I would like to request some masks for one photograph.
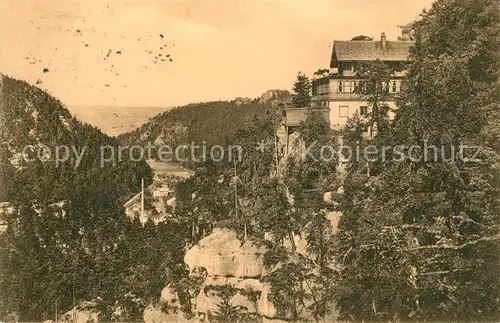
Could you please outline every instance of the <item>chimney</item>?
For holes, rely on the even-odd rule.
[[[383,50],[386,50],[387,49],[386,36],[384,32],[382,32],[381,37],[381,46]]]
[[[411,36],[409,30],[407,30],[403,29],[402,32],[402,37],[401,37],[403,41],[407,41],[411,40]]]

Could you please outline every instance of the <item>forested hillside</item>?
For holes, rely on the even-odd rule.
[[[118,145],[117,140],[106,135],[91,125],[82,123],[72,116],[62,103],[45,92],[24,82],[2,75],[2,90],[0,118],[1,126],[0,138],[2,145],[2,181],[3,185],[0,200],[13,202],[18,199],[51,201],[55,202],[65,199],[69,199],[82,189],[110,194],[115,198],[125,197],[140,188],[140,178],[152,176],[146,163],[129,163],[124,160],[115,167],[100,167],[101,147]],[[77,165],[75,152],[71,151],[67,161],[56,164],[55,157],[57,147],[61,147],[60,156],[63,156],[63,146],[82,152],[82,158]],[[48,147],[44,151],[39,149],[44,146]],[[23,157],[23,152],[28,155]]]
[[[220,101],[190,104],[185,106],[177,107],[151,118],[151,120],[132,132],[118,136],[120,141],[126,144],[151,143],[175,145],[193,142],[200,145],[205,143],[209,146],[215,144],[224,145],[233,139],[238,130],[246,128],[250,126],[254,117],[261,120],[269,117],[269,102],[289,99],[289,92],[281,90],[270,90],[257,99],[238,98],[231,101]]]
[[[352,121],[346,129],[347,144],[354,146],[361,141],[362,149],[368,145],[400,147],[403,154],[414,157],[401,160],[398,152],[382,163],[352,162],[344,184],[344,193],[341,203],[343,214],[336,239],[336,260],[344,266],[336,286],[335,299],[343,319],[357,321],[499,321],[499,315],[500,208],[499,145],[500,132],[499,77],[499,50],[500,22],[498,0],[478,1],[437,0],[414,26],[415,44],[411,51],[407,85],[394,121],[390,123],[380,115],[371,115],[367,125],[358,118]],[[358,129],[378,123],[376,136],[364,140]],[[421,147],[418,154],[408,148],[415,145]]]
[[[45,92],[24,82],[2,75],[0,98],[0,139],[1,145],[0,192],[2,231],[0,235],[0,318],[4,321],[42,321],[63,313],[81,301],[98,299],[109,320],[115,307],[130,301],[131,294],[136,299],[147,299],[149,294],[156,295],[161,288],[153,289],[158,279],[163,282],[164,269],[169,260],[158,255],[176,254],[177,246],[183,245],[172,235],[182,230],[148,226],[143,231],[141,224],[127,219],[122,206],[124,198],[140,190],[140,178],[151,181],[151,171],[145,162],[132,162],[124,160],[115,166],[110,165],[100,166],[100,146],[105,145],[117,146],[117,141],[96,129],[73,118],[63,104]],[[46,146],[54,152],[55,147],[65,145],[86,151],[77,169],[73,160],[58,165],[44,153],[41,159],[28,152],[28,162],[22,156],[25,145]],[[128,313],[133,306],[122,305],[122,320],[133,320]],[[154,276],[150,279],[145,277],[149,274]],[[158,254],[159,247],[164,251]],[[173,266],[179,261],[172,261]]]

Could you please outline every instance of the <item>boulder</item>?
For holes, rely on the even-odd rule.
[[[323,198],[324,201],[329,203],[333,203],[334,202],[333,199],[333,192],[325,192]]]
[[[177,304],[179,300],[177,296],[177,293],[168,285],[161,291],[161,295],[160,302],[164,303],[173,304]]]
[[[169,206],[176,206],[176,199],[177,198],[173,197],[169,199],[166,204]]]
[[[264,252],[263,248],[259,248],[250,241],[245,241],[245,243],[236,251],[233,259],[237,263],[237,267],[234,276],[239,277],[261,277],[264,265],[263,262],[263,256]]]

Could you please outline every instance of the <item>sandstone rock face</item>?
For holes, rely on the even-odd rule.
[[[99,312],[95,308],[97,304],[95,301],[86,301],[79,304],[73,309],[67,312],[61,316],[58,320],[58,322],[88,323],[95,322],[97,323],[98,321]]]
[[[201,316],[206,316],[216,311],[223,300],[212,290],[222,286],[232,286],[237,291],[230,299],[230,305],[246,309],[248,313],[256,313],[258,309],[258,299],[262,289],[262,284],[259,280],[263,271],[263,255],[265,250],[249,240],[243,242],[239,240],[234,232],[226,229],[216,229],[213,233],[200,241],[198,245],[192,247],[186,254],[184,259],[190,270],[201,267],[206,269],[207,275],[195,300],[196,308],[194,312]],[[249,297],[247,293],[252,293],[253,297]]]
[[[256,246],[250,241],[243,243],[237,238],[235,233],[229,230],[221,229],[216,229],[213,233],[200,241],[199,244],[191,248],[186,254],[184,260],[191,270],[197,267],[205,267],[209,276],[224,276],[245,278],[254,277],[261,277],[263,266],[262,258],[264,250]]]
[[[166,313],[162,311],[159,307],[150,305],[145,309],[143,319],[145,323],[159,323],[182,322],[198,322],[198,320],[194,318],[192,319],[186,319],[182,312],[179,311],[175,313]]]
[[[262,103],[264,103],[274,101],[286,101],[290,100],[291,95],[290,94],[287,90],[280,90],[276,89],[274,90],[269,90],[262,94],[260,100],[258,100]]]
[[[273,304],[268,300],[269,296],[270,289],[270,285],[266,283],[263,287],[260,299],[259,300],[258,307],[259,313],[265,317],[272,318],[276,317],[277,313],[277,311]]]
[[[270,285],[261,281],[262,276],[266,274],[263,263],[264,248],[249,240],[243,242],[239,240],[235,232],[225,229],[215,229],[212,234],[202,239],[199,243],[188,250],[184,259],[191,272],[190,276],[196,277],[199,282],[191,299],[193,319],[187,321],[180,311],[179,298],[173,289],[168,286],[161,291],[160,306],[149,306],[144,313],[144,321],[149,323],[158,322],[188,322],[200,319],[205,320],[216,313],[223,301],[220,291],[231,287],[232,292],[228,299],[231,306],[246,309],[246,313],[259,315],[269,322],[281,322],[274,305],[269,301]],[[297,234],[294,238],[297,253],[307,254],[307,246],[306,239]],[[340,213],[332,212],[327,215],[335,231]],[[305,312],[303,319],[314,321],[313,317]],[[161,310],[167,306],[169,314]],[[336,319],[331,317],[329,321]]]

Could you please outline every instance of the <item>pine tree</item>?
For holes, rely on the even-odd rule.
[[[292,102],[295,107],[309,107],[311,100],[311,90],[312,86],[310,80],[304,73],[300,72],[297,75],[296,83],[295,81],[293,88],[294,93],[292,96]]]

